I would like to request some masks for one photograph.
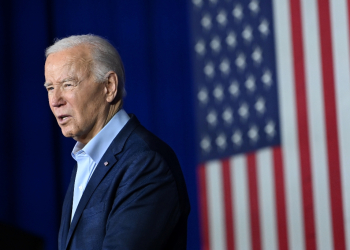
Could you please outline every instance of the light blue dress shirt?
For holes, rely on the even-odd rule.
[[[71,220],[72,220],[77,207],[87,184],[91,177],[97,165],[111,143],[130,118],[126,112],[122,109],[115,114],[112,118],[102,129],[102,130],[85,145],[79,142],[76,143],[71,154],[72,156],[77,162],[78,167],[75,179],[72,212]]]

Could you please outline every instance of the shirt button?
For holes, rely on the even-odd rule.
[[[80,192],[81,191],[82,191],[83,188],[81,184],[79,187]]]

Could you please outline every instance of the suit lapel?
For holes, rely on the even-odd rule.
[[[60,236],[60,244],[59,249],[65,249],[66,245],[66,241],[70,225],[71,214],[72,208],[73,194],[74,186],[74,182],[76,174],[77,169],[77,165],[76,165],[72,172],[71,180],[67,191],[63,205],[62,214],[61,224],[60,233],[59,238]]]
[[[115,156],[122,150],[125,143],[127,139],[130,135],[133,130],[139,125],[139,122],[135,116],[131,115],[129,121],[119,133],[113,141],[98,164],[91,178],[88,183],[80,200],[71,223],[66,240],[66,248],[78,223],[82,213],[86,206],[89,200],[93,193],[104,177],[112,167],[116,164],[117,160]],[[71,195],[69,207],[71,211],[73,197]],[[108,162],[107,166],[104,165],[104,162]],[[73,188],[74,190],[74,180],[73,182]],[[73,195],[73,190],[71,192]],[[71,215],[71,213],[68,214]]]

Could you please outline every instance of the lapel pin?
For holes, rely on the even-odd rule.
[[[109,164],[106,160],[106,162],[104,162],[104,165],[107,166]]]

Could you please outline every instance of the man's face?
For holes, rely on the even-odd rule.
[[[72,138],[80,142],[85,144],[93,138],[103,127],[108,113],[108,103],[105,97],[106,90],[103,83],[98,83],[94,81],[94,77],[90,71],[91,60],[88,48],[81,46],[75,47],[51,54],[47,58],[45,65],[45,87],[47,88],[50,108],[55,116],[64,136]]]

